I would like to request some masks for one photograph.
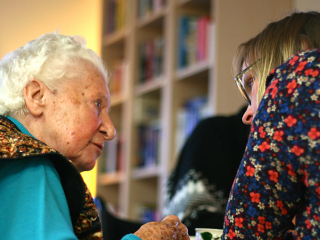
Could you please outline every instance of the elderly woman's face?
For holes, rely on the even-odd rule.
[[[91,66],[87,66],[87,71],[80,75],[77,79],[65,82],[57,92],[50,97],[50,103],[46,109],[47,119],[46,133],[44,142],[64,155],[71,160],[80,171],[91,170],[94,166],[103,149],[105,140],[112,140],[115,136],[115,129],[108,114],[109,104],[109,91],[101,73]]]

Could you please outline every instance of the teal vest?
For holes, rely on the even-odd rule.
[[[51,161],[59,175],[64,192],[66,197],[75,234],[79,239],[84,240],[94,239],[99,240],[103,239],[101,224],[93,199],[90,192],[82,178],[82,176],[72,162],[62,155],[42,142],[22,133],[10,120],[0,115],[0,160],[19,160],[24,159],[26,160],[33,157],[45,157]]]

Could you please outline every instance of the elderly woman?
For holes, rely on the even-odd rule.
[[[81,177],[80,172],[92,169],[104,146],[104,141],[112,140],[115,135],[115,130],[108,113],[110,98],[107,84],[108,78],[101,60],[94,52],[86,48],[83,39],[53,33],[43,35],[4,57],[0,64],[0,187],[1,201],[0,234],[2,239],[103,239],[100,221],[90,193]],[[136,233],[127,235],[122,239],[189,239],[186,227],[174,216],[169,216],[161,222],[144,224]]]

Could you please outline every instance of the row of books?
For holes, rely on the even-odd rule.
[[[98,171],[102,172],[111,173],[123,170],[124,159],[123,154],[123,143],[122,138],[120,133],[117,133],[116,138],[111,141],[109,141],[105,142],[105,154],[102,155],[102,163],[98,163],[100,164],[100,170]]]
[[[166,4],[166,0],[139,0],[138,5],[138,16],[139,18],[143,18],[153,13],[157,12],[162,9],[165,5]]]
[[[139,83],[143,83],[159,76],[163,74],[164,68],[164,49],[165,45],[164,38],[160,37],[156,37],[158,38],[153,39],[140,43],[139,52],[140,59],[139,76]]]
[[[109,82],[109,89],[111,93],[111,94],[116,93],[118,93],[122,91],[124,87],[125,79],[127,71],[127,66],[126,62],[122,59],[119,59],[114,62],[112,66],[110,66],[111,72]]]
[[[207,102],[207,98],[204,96],[199,96],[201,97],[196,97],[189,100],[179,109],[177,113],[176,146],[176,153],[180,152],[181,148],[186,140],[190,135],[194,129],[201,119],[203,119],[209,116],[210,115],[210,111]]]
[[[122,0],[108,0],[110,1],[106,1],[107,7],[107,14],[106,21],[107,19],[106,29],[106,33],[112,33],[117,31],[125,27],[127,19],[126,19],[128,15],[126,12],[128,7],[129,10],[128,4],[132,1]]]
[[[179,21],[179,32],[177,50],[178,48],[178,68],[184,68],[190,65],[192,65],[207,59],[209,31],[210,17],[205,16],[184,15],[186,16],[180,16]]]
[[[156,207],[144,206],[139,206],[138,209],[138,211],[140,222],[145,223],[157,221],[160,221],[159,213],[158,212],[155,208]]]
[[[140,124],[138,127],[138,140],[137,163],[136,161],[137,167],[146,167],[153,166],[157,165],[159,158],[159,147],[161,130],[160,126],[159,121],[153,121],[148,124]],[[111,173],[123,170],[123,165],[124,161],[123,154],[123,142],[121,136],[118,132],[117,135],[112,141],[105,142],[105,154],[101,155],[102,159],[99,160],[99,172]]]
[[[136,160],[137,167],[145,167],[156,166],[159,160],[159,151],[161,128],[159,122],[159,120],[154,120],[147,124],[140,124],[138,127],[138,141],[137,162]]]

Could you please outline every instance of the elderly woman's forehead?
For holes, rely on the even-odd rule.
[[[90,73],[93,74],[101,75],[106,82],[107,80],[107,72],[105,68],[103,66],[97,65],[93,63],[86,60],[80,60],[80,63],[74,66],[74,69],[77,69],[83,72],[90,74]]]

